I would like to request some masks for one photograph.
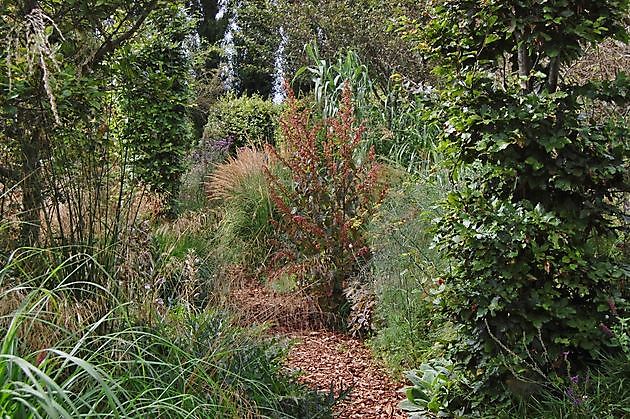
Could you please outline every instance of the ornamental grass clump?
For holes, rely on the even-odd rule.
[[[112,282],[110,289],[69,275],[57,284],[49,279],[59,273],[61,265],[51,264],[43,275],[32,277],[23,268],[25,260],[50,251],[28,248],[19,250],[0,265],[0,323],[5,333],[0,339],[0,410],[3,418],[56,418],[63,419],[86,418],[258,418],[331,417],[331,406],[336,400],[334,396],[311,391],[284,372],[282,362],[287,352],[285,344],[264,334],[264,328],[242,328],[225,311],[217,309],[195,310],[189,303],[158,307],[157,301],[152,316],[137,317],[131,308],[136,302],[117,298],[116,283]],[[109,305],[104,315],[98,307],[104,300]],[[60,264],[77,265],[73,259]],[[81,301],[75,295],[84,295]]]
[[[217,210],[220,220],[218,228],[218,252],[222,254],[222,263],[248,266],[257,269],[264,265],[269,252],[268,240],[273,232],[274,207],[270,197],[269,187],[265,174],[265,167],[272,165],[269,154],[265,151],[245,147],[237,150],[236,156],[228,158],[226,162],[216,165],[214,171],[209,177],[206,185],[209,196],[218,203]]]
[[[346,303],[343,291],[348,279],[354,277],[370,258],[371,253],[365,238],[365,228],[383,197],[384,189],[379,182],[379,167],[376,163],[374,151],[362,156],[360,150],[365,128],[355,119],[350,88],[346,85],[344,89],[341,108],[335,117],[316,121],[312,111],[302,107],[292,92],[289,92],[287,109],[280,121],[282,144],[279,150],[268,148],[281,167],[279,175],[267,169],[267,176],[270,182],[271,197],[281,220],[277,224],[280,239],[274,257],[277,267],[282,262],[283,268],[275,270],[275,275],[292,274],[298,277],[302,286],[318,298],[321,308],[331,313],[339,313]]]
[[[208,179],[207,186],[208,192],[211,198],[229,200],[243,187],[243,183],[249,178],[262,175],[263,167],[267,164],[269,157],[267,153],[251,148],[244,147],[238,150],[235,157],[229,157],[226,162],[217,165]]]

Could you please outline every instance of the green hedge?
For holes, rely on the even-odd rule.
[[[203,139],[208,145],[230,150],[247,145],[252,146],[260,146],[266,143],[274,144],[278,118],[282,107],[263,99],[259,95],[237,97],[229,95],[217,102],[210,111],[207,124],[204,131]]]

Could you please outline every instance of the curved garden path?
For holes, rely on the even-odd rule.
[[[347,419],[364,418],[407,418],[397,407],[403,395],[397,391],[402,385],[390,378],[382,367],[376,363],[369,350],[362,341],[343,334],[327,331],[314,331],[290,334],[297,342],[290,351],[287,361],[287,366],[292,369],[298,369],[303,372],[300,381],[317,390],[330,391],[332,385],[337,395],[340,390],[351,388],[347,397],[334,407],[335,417]]]
[[[316,390],[327,391],[333,389],[336,395],[341,391],[348,390],[348,395],[334,407],[334,417],[342,419],[351,419],[404,418],[408,417],[396,406],[404,395],[397,391],[404,385],[388,375],[386,371],[373,357],[366,345],[359,339],[341,333],[323,329],[318,321],[317,312],[307,300],[294,294],[276,293],[258,284],[250,282],[234,290],[231,295],[231,301],[241,314],[243,322],[252,323],[268,322],[272,324],[271,333],[277,336],[287,337],[294,341],[285,364],[290,371],[300,371],[299,381]]]

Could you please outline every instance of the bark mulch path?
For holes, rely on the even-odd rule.
[[[264,322],[271,324],[270,333],[280,337],[286,337],[294,341],[285,366],[292,371],[299,371],[299,381],[314,389],[329,392],[332,388],[337,396],[340,391],[350,389],[349,394],[333,408],[334,417],[341,419],[355,419],[408,418],[397,406],[405,396],[397,391],[404,385],[390,377],[382,366],[375,360],[370,351],[361,340],[342,333],[327,330],[322,327],[323,320],[321,311],[305,295],[286,293],[277,293],[253,281],[235,288],[231,294],[231,301],[244,324],[250,324]]]
[[[370,351],[362,341],[343,334],[329,331],[313,331],[290,334],[297,342],[290,351],[287,361],[287,367],[294,370],[298,369],[302,371],[299,380],[310,387],[319,390],[330,391],[331,385],[337,395],[343,389],[351,388],[349,395],[334,407],[335,417],[344,419],[367,418],[407,418],[397,406],[403,395],[397,391],[403,385],[393,380],[375,361]]]

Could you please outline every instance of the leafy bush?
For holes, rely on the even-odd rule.
[[[437,240],[438,250],[453,261],[452,268],[445,276],[446,289],[442,299],[444,313],[462,325],[459,341],[450,348],[452,358],[465,364],[489,398],[502,397],[494,389],[510,381],[544,380],[552,373],[563,374],[561,366],[571,361],[575,368],[611,344],[606,332],[613,322],[610,307],[615,305],[620,312],[627,310],[627,291],[623,284],[628,269],[611,258],[599,242],[613,235],[619,224],[616,192],[627,189],[623,174],[627,169],[627,123],[586,117],[593,98],[602,103],[627,102],[627,79],[621,75],[615,80],[579,86],[560,85],[559,68],[580,56],[584,44],[598,42],[607,34],[626,37],[621,18],[628,1],[587,2],[560,1],[541,8],[537,2],[522,2],[517,6],[503,2],[446,1],[436,4],[428,30],[423,34],[422,48],[442,65],[438,68],[443,84],[432,118],[446,127],[440,135],[444,147],[451,155],[464,185],[448,197]],[[407,35],[417,36],[417,26],[412,26]]]
[[[238,148],[246,146],[261,146],[265,144],[274,144],[280,107],[256,95],[236,97],[232,95],[227,95],[212,106],[209,112],[208,121],[204,131],[203,138],[205,143],[216,147],[229,149],[232,153]]]
[[[444,307],[453,317],[467,325],[466,334],[476,342],[472,352],[470,342],[453,351],[457,357],[491,377],[506,374],[544,378],[555,365],[562,364],[562,352],[570,352],[574,361],[587,359],[610,344],[603,327],[611,327],[609,300],[625,311],[626,301],[622,284],[627,269],[611,258],[600,244],[602,238],[614,234],[614,208],[610,204],[614,189],[623,188],[623,151],[617,139],[623,138],[622,132],[605,126],[589,127],[579,120],[579,99],[572,100],[562,94],[539,94],[533,94],[520,104],[510,101],[514,114],[505,108],[499,110],[510,122],[495,120],[489,133],[483,125],[463,128],[464,132],[483,131],[475,149],[475,158],[466,144],[462,155],[468,161],[483,161],[487,166],[468,178],[468,185],[449,197],[447,212],[440,222],[439,249],[456,261],[446,280],[448,285]],[[525,128],[520,115],[522,104],[534,113]],[[521,140],[504,136],[506,132],[518,132]],[[551,120],[564,121],[553,129],[548,125]]]
[[[400,403],[400,407],[405,411],[412,413],[417,413],[424,417],[428,414],[432,414],[442,417],[452,416],[453,412],[449,405],[453,399],[458,398],[456,389],[461,379],[453,364],[448,362],[441,362],[443,363],[423,364],[416,370],[408,371],[405,375],[407,379],[413,384],[404,388],[407,399]]]
[[[121,103],[125,119],[123,124],[122,135],[126,142],[131,145],[130,159],[134,168],[142,180],[158,192],[167,194],[169,201],[169,211],[173,212],[178,195],[181,177],[185,171],[185,157],[192,143],[192,125],[189,113],[193,93],[190,84],[190,65],[185,50],[185,41],[192,28],[178,4],[174,3],[163,10],[167,19],[156,19],[152,21],[153,29],[146,42],[128,45],[123,51],[117,64],[120,83],[125,87]]]
[[[271,184],[271,196],[279,214],[282,251],[276,255],[275,260],[289,263],[288,268],[299,274],[305,286],[318,296],[323,309],[335,313],[344,303],[343,287],[346,281],[356,275],[370,257],[370,250],[365,237],[367,224],[382,198],[383,190],[378,183],[378,170],[373,150],[364,162],[355,160],[362,140],[363,126],[357,126],[353,113],[350,88],[345,86],[341,108],[334,119],[326,119],[321,123],[313,123],[310,111],[301,109],[291,91],[288,101],[288,109],[281,121],[282,138],[284,150],[271,151],[291,179],[286,184],[279,176],[267,171]]]

